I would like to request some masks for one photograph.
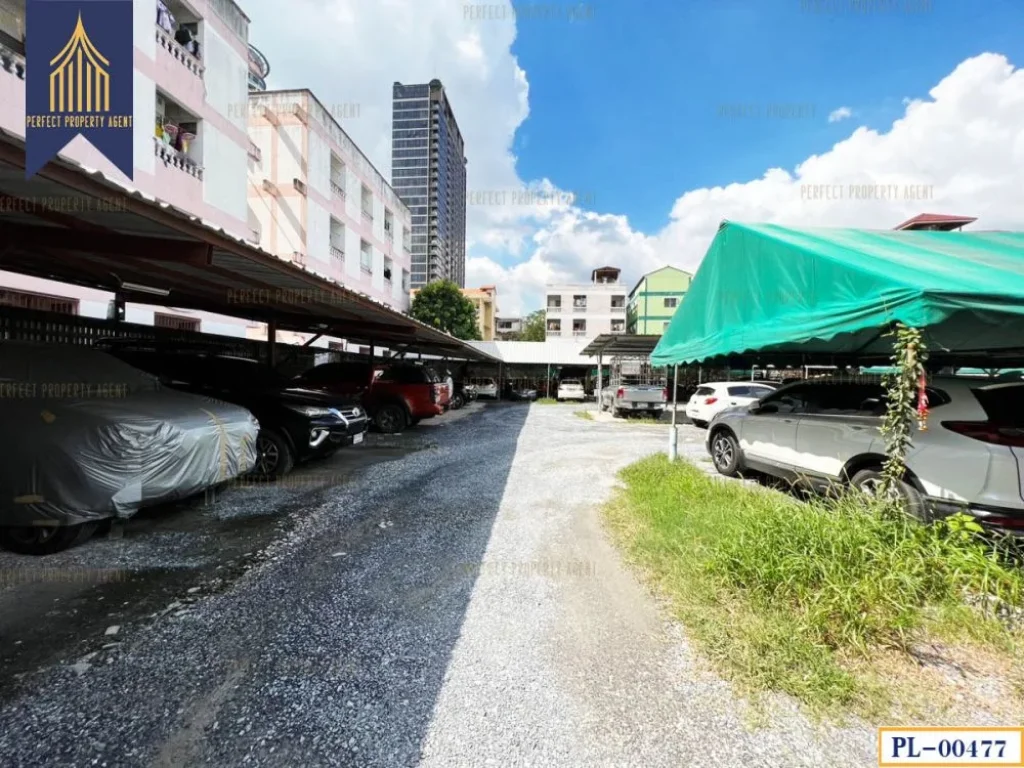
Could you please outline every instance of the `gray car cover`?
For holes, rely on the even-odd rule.
[[[0,341],[0,482],[0,525],[68,525],[114,517],[127,518],[143,506],[192,495],[250,471],[255,466],[258,423],[248,410],[223,402],[164,388],[153,378],[100,351],[84,347],[27,344]]]

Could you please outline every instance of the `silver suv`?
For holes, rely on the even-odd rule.
[[[751,405],[723,410],[709,424],[705,443],[717,470],[728,477],[750,469],[820,489],[841,482],[870,492],[879,485],[886,447],[880,429],[886,406],[886,393],[880,382],[861,380],[820,379],[784,386]],[[908,471],[900,489],[911,511],[923,519],[959,511],[970,512],[982,522],[1024,534],[1024,381],[1004,383],[951,377],[933,379],[926,390],[930,414],[925,432],[914,426],[906,462]]]

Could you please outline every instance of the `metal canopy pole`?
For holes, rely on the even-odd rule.
[[[673,388],[672,407],[671,424],[669,436],[669,460],[673,462],[677,460],[678,435],[677,424],[677,414],[676,410],[677,406],[678,374],[678,364],[673,367]]]
[[[599,352],[598,356],[597,369],[598,379],[596,391],[596,403],[598,412],[602,411],[603,376],[602,366],[603,364],[603,354]]]
[[[549,361],[547,364],[547,375],[545,383],[545,397],[550,398],[551,369],[551,365]]]

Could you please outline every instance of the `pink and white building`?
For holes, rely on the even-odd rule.
[[[250,168],[249,201],[251,236],[265,251],[299,263],[310,270],[341,283],[401,312],[409,308],[411,213],[392,188],[341,127],[328,109],[308,90],[254,92],[250,93],[249,136],[256,150]]]
[[[123,184],[175,206],[239,238],[251,238],[247,193],[250,147],[247,131],[250,60],[248,41],[249,18],[230,0],[134,0],[134,178],[129,180],[81,137],[75,138],[60,155]],[[24,15],[26,0],[0,0],[0,127],[23,138],[25,119]],[[0,303],[106,318],[111,293],[0,271]],[[247,321],[214,314],[128,303],[124,318],[129,322],[170,326],[245,337]],[[191,135],[188,143],[177,148],[169,139],[176,134]]]

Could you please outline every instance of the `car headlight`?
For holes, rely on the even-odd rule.
[[[332,410],[326,407],[304,406],[299,406],[289,405],[288,408],[305,416],[308,418],[320,418],[332,415]]]

